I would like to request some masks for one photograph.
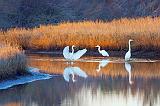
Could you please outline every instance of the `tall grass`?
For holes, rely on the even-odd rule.
[[[146,49],[148,50],[160,48],[160,17],[154,18],[148,17],[144,17],[146,18],[129,19],[125,18],[124,19],[114,20],[110,22],[106,22],[98,21],[95,22],[91,21],[75,22],[71,23],[69,22],[61,23],[57,25],[51,25],[41,26],[37,28],[29,29],[16,28],[10,29],[6,32],[1,31],[0,34],[0,41],[14,45],[16,44],[19,45],[25,49],[41,49],[46,50],[55,49],[55,47],[63,47],[67,45],[74,45],[82,47],[92,48],[97,44],[105,48],[112,50],[128,49],[128,39],[134,39],[134,43],[132,47],[134,49]]]
[[[22,53],[24,52],[18,49],[20,48],[8,46],[3,46],[5,47],[0,47],[0,78],[5,78],[16,75],[17,74],[21,74],[25,73],[26,63],[26,58],[24,53]]]

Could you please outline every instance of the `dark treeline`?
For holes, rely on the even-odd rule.
[[[21,27],[32,27],[37,26],[41,24],[52,24],[61,22],[66,21],[71,21],[90,20],[109,20],[126,17],[134,17],[155,16],[159,16],[160,14],[160,0],[0,0],[0,28]]]

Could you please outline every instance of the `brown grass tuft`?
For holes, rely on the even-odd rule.
[[[6,78],[10,76],[14,76],[16,74],[20,74],[25,73],[26,65],[26,58],[24,53],[22,53],[24,52],[18,49],[20,48],[8,46],[2,46],[4,47],[0,47],[0,77],[2,78]]]

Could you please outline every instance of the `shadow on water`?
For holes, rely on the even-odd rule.
[[[47,80],[38,81],[30,83],[23,85],[13,87],[9,89],[3,90],[0,91],[0,105],[7,106],[15,105],[16,106],[60,106],[107,106],[105,105],[112,106],[160,106],[160,70],[159,72],[160,66],[160,62],[145,62],[115,63],[110,59],[100,59],[103,61],[93,62],[74,62],[73,65],[69,65],[64,61],[60,58],[54,58],[38,56],[29,56],[29,61],[28,65],[30,66],[39,68],[43,72],[53,74],[57,74],[59,75]]]

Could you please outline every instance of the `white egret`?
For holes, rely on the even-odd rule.
[[[100,54],[102,54],[102,56],[109,56],[109,54],[104,50],[100,50],[100,46],[98,45],[94,47],[97,47]]]
[[[127,53],[125,55],[125,61],[129,61],[131,56],[131,41],[133,41],[131,38],[128,43],[129,43],[129,49]]]
[[[98,72],[102,69],[100,68],[103,68],[108,65],[109,61],[110,63],[109,59],[104,59],[99,62],[98,69],[95,70]]]
[[[133,83],[133,81],[131,79],[131,65],[127,62],[125,62],[125,68],[129,75],[129,84],[132,85]]]
[[[66,46],[63,50],[63,55],[66,60],[73,61],[78,59],[87,52],[87,49],[83,49],[78,51],[75,53],[74,52],[74,46],[75,48],[74,44],[72,47],[72,51],[70,53],[69,50],[69,46]]]
[[[70,76],[71,74],[72,76],[72,81],[75,82],[76,80],[75,79],[75,75],[77,75],[84,78],[87,78],[87,74],[78,67],[66,67],[64,70],[63,76],[65,80],[65,81],[69,82]]]

